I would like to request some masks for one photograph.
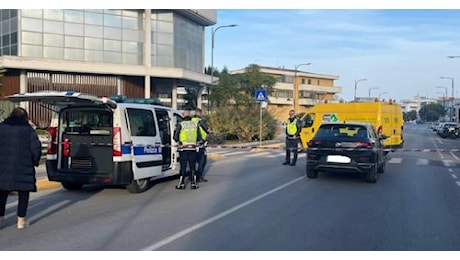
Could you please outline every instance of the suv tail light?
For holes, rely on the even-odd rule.
[[[310,142],[309,140],[307,144],[308,146],[309,147],[314,147],[320,145],[322,142],[319,140],[310,140]]]
[[[47,150],[47,154],[56,154],[57,152],[57,127],[49,127],[48,129],[49,139],[48,137],[49,142]]]
[[[121,152],[122,147],[121,128],[122,127],[114,127],[113,130],[113,141],[112,139],[113,147],[113,156],[122,156],[122,150]]]
[[[372,149],[374,146],[374,144],[370,142],[356,142],[355,145],[356,148],[363,148]]]

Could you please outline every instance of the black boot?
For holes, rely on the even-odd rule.
[[[185,189],[185,180],[184,176],[180,176],[179,184],[176,186],[174,187],[177,189]]]

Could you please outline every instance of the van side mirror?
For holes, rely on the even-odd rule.
[[[383,134],[382,134],[380,135],[379,136],[379,140],[384,140],[388,138],[388,136]]]

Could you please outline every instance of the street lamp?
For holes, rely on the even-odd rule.
[[[368,89],[368,96],[370,100],[371,94],[371,90],[373,89],[377,89],[380,87],[372,87]]]
[[[437,88],[441,88],[445,89],[445,96],[443,93],[443,106],[446,111],[446,101],[448,93],[448,88],[443,86],[437,86]]]
[[[214,69],[214,63],[213,65],[214,59],[214,40],[216,31],[222,28],[229,27],[235,27],[238,25],[236,24],[232,24],[230,25],[226,25],[220,26],[214,29],[214,28],[212,29],[211,46],[211,85],[215,84],[214,83],[213,79]],[[208,97],[208,101],[207,99],[208,105],[208,115],[210,111],[209,96],[210,92],[210,88],[209,86],[207,91]]]
[[[297,76],[297,72],[299,67],[302,66],[307,66],[312,64],[310,63],[301,63],[303,64],[299,64],[295,65],[294,75],[293,84],[294,84],[293,91],[293,108],[298,114],[298,106],[299,98],[298,91]]]
[[[439,78],[443,79],[447,79],[451,80],[452,96],[452,107],[449,109],[450,113],[450,120],[452,120],[453,116],[452,114],[453,110],[453,106],[455,98],[454,97],[454,78],[452,77],[442,77],[442,76]],[[453,55],[452,57],[454,57]]]
[[[379,100],[381,100],[381,96],[385,94],[388,94],[388,92],[381,92],[381,94],[380,92],[378,96]]]
[[[367,80],[368,79],[362,78],[364,79],[355,80],[354,89],[354,101],[356,101],[356,94],[357,86],[359,82]]]

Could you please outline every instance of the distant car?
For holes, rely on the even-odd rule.
[[[432,122],[431,127],[432,130],[436,132],[438,127],[440,124],[440,122]]]
[[[348,122],[346,123],[325,123],[320,126],[315,135],[308,143],[307,154],[306,174],[310,178],[317,178],[319,172],[323,171],[340,172],[349,172],[364,173],[366,181],[374,184],[378,178],[378,173],[382,173],[385,171],[386,159],[386,154],[381,141],[387,138],[385,135],[378,135],[375,129],[371,124],[365,123],[354,123]]]
[[[437,133],[438,135],[443,138],[449,137],[453,138],[457,138],[459,134],[459,130],[460,126],[455,122],[444,122],[443,124],[442,122],[437,131]]]

